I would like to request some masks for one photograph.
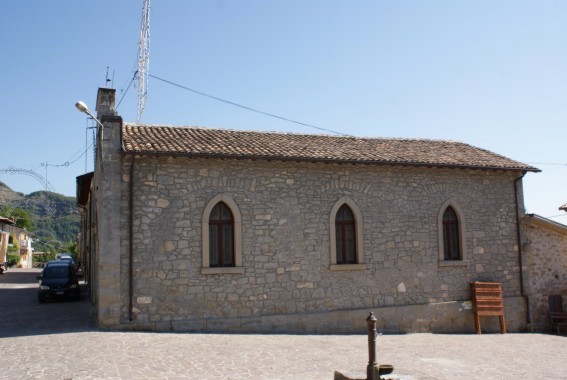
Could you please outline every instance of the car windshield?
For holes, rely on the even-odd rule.
[[[46,278],[67,278],[69,275],[69,267],[65,266],[52,266],[44,269],[43,273],[43,277]]]

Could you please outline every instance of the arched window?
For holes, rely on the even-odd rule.
[[[209,267],[230,267],[234,266],[234,221],[233,216],[230,210],[224,202],[220,202],[212,209],[209,219]]]
[[[363,247],[363,228],[362,223],[363,219],[362,214],[357,206],[350,198],[345,196],[339,199],[334,205],[331,210],[329,222],[330,250],[330,271],[339,271],[365,270]]]
[[[351,209],[344,203],[337,212],[335,220],[336,236],[336,264],[357,264],[356,256],[356,224],[354,215]]]
[[[450,206],[444,210],[442,222],[443,226],[443,238],[444,260],[462,260],[459,222],[457,214],[453,208]]]
[[[234,201],[226,194],[219,194],[209,201],[203,212],[202,227],[202,274],[243,274],[246,270],[242,265],[242,218],[238,207]]]

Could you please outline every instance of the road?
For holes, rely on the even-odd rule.
[[[55,380],[86,379],[211,379],[307,380],[332,379],[334,371],[364,373],[368,359],[366,334],[354,335],[263,335],[114,332],[101,331],[96,328],[87,296],[78,302],[53,302],[39,304],[37,300],[37,270],[21,270],[10,270],[0,277],[0,379],[51,379]],[[391,378],[403,380],[508,379],[567,379],[567,337],[541,334],[490,334],[480,335],[403,334],[378,336],[378,358],[380,363],[395,365]]]

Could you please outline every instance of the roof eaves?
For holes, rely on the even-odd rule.
[[[542,226],[567,236],[567,225],[562,224],[552,220],[536,214],[526,214],[523,219],[533,224]]]
[[[9,225],[15,225],[15,221],[11,219],[6,217],[1,217],[0,215],[0,222]]]
[[[541,170],[534,167],[510,167],[490,165],[457,164],[441,163],[416,162],[408,161],[382,160],[360,160],[354,159],[350,160],[344,159],[285,156],[277,156],[255,155],[245,154],[241,155],[233,154],[211,153],[178,152],[166,151],[153,151],[126,149],[123,144],[122,150],[124,154],[133,155],[143,155],[164,156],[181,157],[229,159],[240,160],[256,160],[275,161],[298,162],[313,162],[346,164],[377,165],[405,166],[416,167],[430,167],[460,169],[489,170],[517,171],[526,172],[540,172]]]

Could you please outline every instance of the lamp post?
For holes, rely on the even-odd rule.
[[[92,113],[84,102],[80,101],[76,102],[75,106],[79,111],[86,114],[96,122],[100,128],[100,141],[102,141],[104,126]],[[96,152],[93,161],[96,166]],[[85,172],[86,170],[87,164],[85,160]],[[102,145],[101,147],[101,154],[102,152]]]
[[[91,118],[95,120],[100,127],[104,127],[104,125],[93,115],[84,102],[80,101],[78,101],[75,105],[75,106],[79,111],[84,113],[91,117]]]

